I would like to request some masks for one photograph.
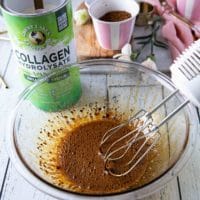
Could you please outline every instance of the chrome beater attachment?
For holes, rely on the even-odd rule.
[[[193,103],[200,108],[200,93],[199,89],[200,83],[200,38],[188,48],[174,63],[170,68],[172,75],[172,80],[178,89],[177,88],[174,92],[164,99],[149,112],[145,110],[141,110],[134,115],[126,121],[115,127],[107,131],[102,138],[100,145],[100,151],[103,157],[105,165],[105,170],[111,175],[119,177],[124,176],[130,173],[145,157],[155,145],[158,141],[161,136],[159,132],[159,128],[164,124],[183,108],[191,101]],[[184,94],[188,99],[183,102],[174,110],[163,119],[157,124],[155,124],[152,115],[162,106],[174,96],[179,92]],[[130,131],[123,133],[125,127],[130,127]]]

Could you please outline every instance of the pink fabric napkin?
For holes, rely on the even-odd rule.
[[[195,33],[192,33],[191,29],[185,24],[175,17],[170,14],[169,12],[165,11],[164,10],[159,1],[160,0],[143,0],[143,1],[151,4],[156,8],[157,14],[161,16],[165,19],[165,23],[163,27],[162,28],[162,33],[163,37],[167,40],[171,51],[172,57],[174,59],[186,48],[192,43],[195,39],[200,37],[200,33],[195,31]],[[168,4],[173,8],[174,8],[176,12],[176,0],[167,0]],[[197,24],[199,23],[200,25],[200,22],[193,22]]]

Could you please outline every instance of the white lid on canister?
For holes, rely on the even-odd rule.
[[[6,10],[13,14],[21,16],[22,15],[35,15],[47,13],[53,11],[58,9],[56,8],[60,8],[63,4],[67,2],[67,0],[43,0],[44,9],[35,9],[34,5],[34,1],[32,0],[14,0],[16,1],[10,0],[4,0],[2,4],[2,7]]]

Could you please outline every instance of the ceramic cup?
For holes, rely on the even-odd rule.
[[[93,0],[88,6],[88,10],[93,22],[94,27],[97,39],[101,47],[105,49],[114,50],[118,50],[122,48],[126,43],[130,42],[131,37],[133,32],[136,17],[139,12],[139,5],[133,0],[120,1],[116,0]],[[131,17],[127,19],[122,21],[112,22],[103,21],[98,18],[100,18],[105,14],[111,11],[125,11],[130,13]]]
[[[185,17],[190,20],[199,22],[200,20],[200,0],[177,0],[177,8],[179,13]]]

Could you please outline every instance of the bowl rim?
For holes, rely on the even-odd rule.
[[[98,195],[84,194],[77,192],[70,191],[61,189],[50,183],[42,179],[34,173],[32,171],[23,161],[17,149],[14,137],[14,128],[15,118],[18,108],[22,102],[23,98],[27,98],[31,91],[39,84],[46,80],[54,74],[58,72],[54,72],[38,80],[34,83],[26,88],[21,94],[12,113],[7,127],[8,133],[6,136],[6,142],[7,150],[12,162],[19,173],[32,185],[39,190],[59,199],[64,199],[68,198],[77,199],[98,199],[103,197],[105,199],[120,199],[126,197],[136,198],[140,197],[141,198],[149,195],[160,189],[162,187],[176,176],[184,166],[190,157],[191,154],[194,149],[196,141],[196,134],[189,134],[189,122],[189,118],[188,113],[185,117],[188,122],[186,127],[188,134],[188,140],[182,153],[172,166],[158,177],[152,181],[138,188],[118,193]],[[138,63],[134,62],[122,61],[111,59],[93,59],[69,65],[71,66],[75,65],[80,67],[80,69],[84,69],[91,68],[90,64],[91,65],[111,65],[119,63],[127,65],[129,66],[118,67],[123,68],[129,70],[134,69],[148,73],[161,79],[165,81],[171,89],[175,90],[175,86],[171,81],[169,77],[158,71],[153,70],[146,67]],[[186,107],[191,116],[197,119],[192,121],[192,128],[198,131],[199,124],[194,122],[198,122],[198,118],[196,111],[195,107],[189,103]],[[185,98],[181,95],[178,95],[183,99]],[[60,69],[59,72],[63,72]]]

